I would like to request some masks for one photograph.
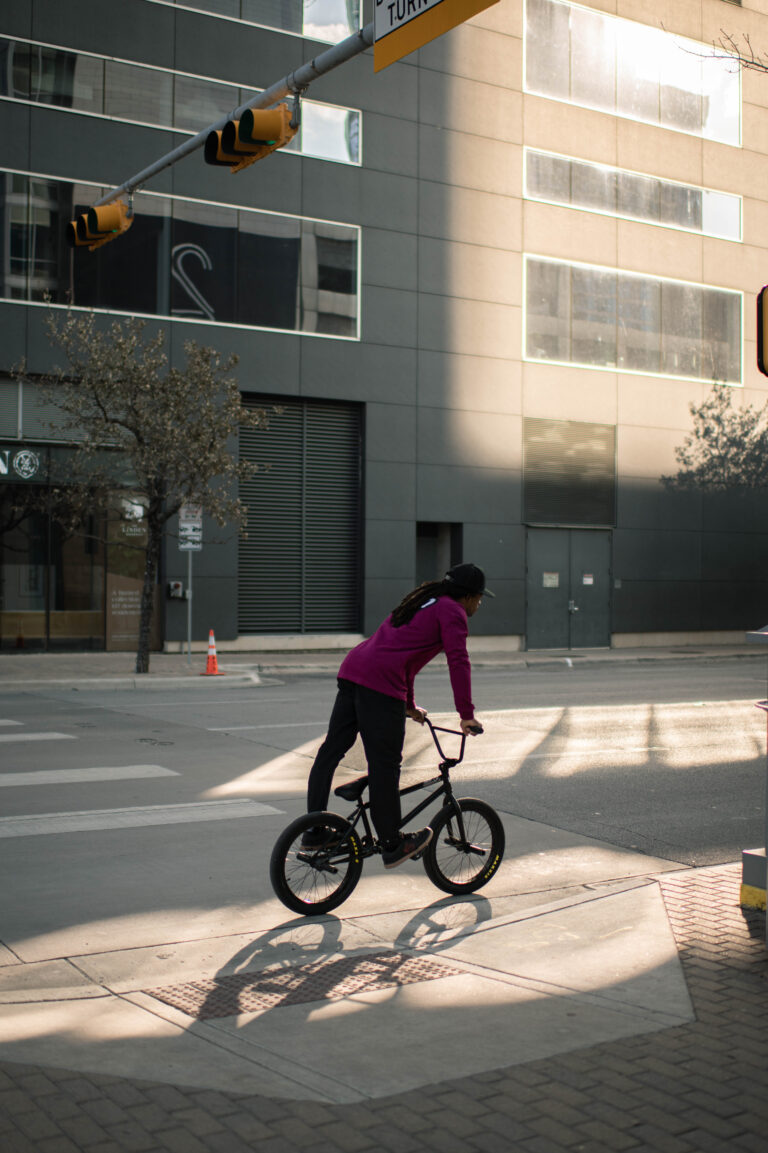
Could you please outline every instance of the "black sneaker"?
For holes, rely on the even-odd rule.
[[[430,826],[416,832],[402,834],[398,846],[391,850],[383,850],[382,855],[385,868],[389,869],[394,868],[423,851],[432,839],[433,832]]]
[[[332,829],[324,827],[317,827],[307,830],[303,835],[300,850],[305,852],[310,851],[316,851],[330,847],[334,843],[338,840],[338,834]]]

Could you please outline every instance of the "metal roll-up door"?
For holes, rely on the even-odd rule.
[[[261,469],[239,490],[248,510],[248,534],[240,540],[238,580],[239,600],[238,625],[240,634],[350,632],[360,629],[361,505],[361,412],[359,406],[275,399],[280,411],[271,415],[268,429],[243,429],[240,438],[241,458],[256,461]],[[274,402],[245,397],[244,403],[268,407]]]

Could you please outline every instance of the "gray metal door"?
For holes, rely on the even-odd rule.
[[[610,533],[605,531],[531,528],[527,535],[527,649],[610,647]]]

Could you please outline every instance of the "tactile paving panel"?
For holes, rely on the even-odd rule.
[[[275,968],[254,972],[225,975],[209,980],[196,981],[145,991],[151,996],[198,1020],[223,1017],[313,1001],[334,1000],[393,987],[460,975],[463,971],[433,959],[388,951],[383,951],[319,961],[289,968]]]

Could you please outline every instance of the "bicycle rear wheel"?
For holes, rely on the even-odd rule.
[[[455,802],[461,812],[460,824],[454,805],[446,805],[432,822],[433,837],[424,853],[424,867],[429,878],[439,889],[454,894],[473,892],[486,884],[496,872],[503,857],[505,842],[503,825],[498,815],[491,806],[480,800],[462,797]]]
[[[270,862],[270,879],[276,896],[292,911],[305,915],[319,915],[336,908],[350,895],[359,880],[362,870],[362,853],[359,839],[348,821],[336,814],[326,812],[306,814],[293,821],[279,837],[273,849]],[[312,847],[302,847],[305,836],[313,841]]]

